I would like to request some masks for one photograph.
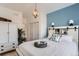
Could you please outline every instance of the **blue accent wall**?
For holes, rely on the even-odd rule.
[[[47,16],[47,26],[50,27],[52,22],[56,23],[55,24],[55,26],[63,26],[68,25],[68,21],[71,19],[74,20],[75,24],[75,25],[79,25],[79,4],[78,3],[73,5],[72,5],[68,7],[58,10],[54,12],[48,13]]]

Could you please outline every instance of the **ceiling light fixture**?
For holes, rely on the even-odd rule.
[[[35,19],[36,18],[39,16],[39,13],[37,9],[37,3],[35,3],[35,7],[33,11],[33,15]]]

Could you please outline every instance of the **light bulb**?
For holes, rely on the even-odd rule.
[[[54,25],[54,22],[52,22],[52,25]]]
[[[33,14],[34,18],[37,18],[39,15],[38,11],[36,10],[38,9],[34,9]]]

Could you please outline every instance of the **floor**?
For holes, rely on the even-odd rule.
[[[18,56],[15,50],[9,52],[7,52],[0,55],[1,56]]]

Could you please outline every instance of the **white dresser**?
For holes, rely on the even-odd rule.
[[[9,22],[0,22],[0,54],[14,49],[18,46],[18,36],[17,25],[15,23]]]

